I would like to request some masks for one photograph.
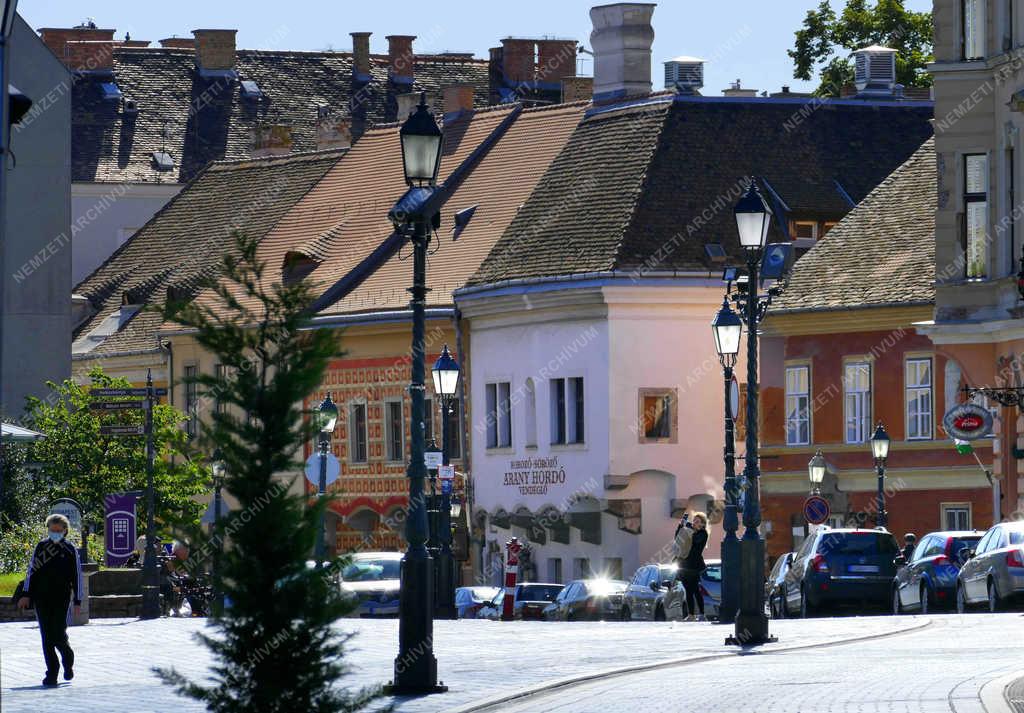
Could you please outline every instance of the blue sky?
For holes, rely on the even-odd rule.
[[[294,50],[351,49],[350,31],[372,31],[371,47],[374,52],[386,52],[388,34],[417,34],[416,51],[472,51],[476,56],[487,58],[487,50],[505,36],[552,36],[576,38],[589,48],[589,7],[599,3],[582,0],[437,0],[430,2],[403,0],[291,0],[273,3],[250,0],[177,0],[173,4],[146,0],[91,0],[87,3],[65,0],[20,0],[19,10],[33,28],[74,26],[90,15],[100,27],[115,28],[119,39],[129,30],[133,39],[158,40],[168,36],[190,37],[194,28],[237,28],[239,47]],[[808,9],[817,5],[819,0],[664,0],[658,3],[653,20],[656,36],[653,51],[652,72],[655,89],[662,87],[662,61],[678,55],[695,55],[710,60],[705,69],[705,93],[718,92],[740,77],[744,87],[775,91],[785,84],[797,90],[808,86],[792,78],[792,64],[786,53]],[[931,9],[931,0],[905,0],[907,8],[920,11]]]

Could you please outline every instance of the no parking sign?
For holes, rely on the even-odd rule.
[[[820,525],[827,521],[832,512],[828,501],[818,495],[812,495],[805,500],[803,511],[806,520],[809,524],[816,525]]]

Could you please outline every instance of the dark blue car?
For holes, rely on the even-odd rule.
[[[956,594],[957,576],[962,565],[961,550],[973,551],[984,533],[976,531],[942,531],[928,534],[918,542],[909,562],[902,562],[893,583],[892,592],[892,606],[894,615],[913,610],[926,613],[930,610],[956,607]]]

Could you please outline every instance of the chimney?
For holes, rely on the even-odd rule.
[[[386,35],[389,45],[389,79],[396,84],[412,84],[414,79],[414,56],[412,46],[416,36],[406,35]]]
[[[352,32],[351,35],[353,43],[353,80],[360,82],[368,82],[371,78],[370,51],[370,40],[371,32]]]
[[[651,93],[651,49],[654,38],[654,31],[650,21],[656,4],[644,3],[618,3],[610,5],[594,6],[590,11],[593,28],[590,39],[594,54],[594,100],[607,100],[636,95],[643,95]]]
[[[567,103],[582,100],[589,100],[593,93],[593,77],[587,77],[571,76],[562,78],[561,87],[562,87],[561,96],[561,103]]]
[[[902,87],[896,83],[895,50],[890,48],[875,45],[857,50],[853,53],[855,60],[855,84],[857,91],[857,97],[866,98],[895,98],[902,95]]]
[[[318,108],[317,135],[317,151],[324,150],[350,147],[352,143],[351,122],[332,111],[330,106],[323,105]]]
[[[504,38],[502,42],[502,61],[503,77],[506,82],[513,84],[534,81],[536,72],[535,40],[528,39]]]
[[[114,41],[101,40],[76,41],[72,40],[65,43],[65,55],[63,60],[68,69],[77,72],[108,74],[113,72],[113,55]]]
[[[443,112],[446,120],[460,113],[465,112],[472,111],[474,106],[474,86],[469,83],[458,83],[443,87]]]
[[[252,144],[251,158],[259,158],[289,154],[292,147],[292,127],[284,124],[257,124],[251,132]]]
[[[225,76],[234,72],[236,53],[236,29],[197,29],[193,31],[196,56],[196,65],[202,76]]]
[[[722,91],[723,96],[730,97],[755,98],[759,95],[756,89],[752,89],[742,88],[740,79],[737,79],[730,87]]]
[[[67,47],[68,42],[97,41],[113,42],[115,29],[97,29],[92,22],[71,28],[43,28],[39,30],[40,38],[56,57],[70,67],[68,60],[70,53]]]
[[[400,123],[405,121],[414,110],[419,103],[420,96],[420,92],[408,92],[400,94],[395,94],[397,105],[396,121]],[[428,94],[426,103],[431,106],[431,99]]]
[[[574,76],[576,72],[577,42],[571,39],[542,39],[537,41],[537,81],[543,83],[550,83],[558,86],[565,77]]]
[[[162,48],[184,49],[195,50],[195,39],[172,37],[159,40],[159,41]]]

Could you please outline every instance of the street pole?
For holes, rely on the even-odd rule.
[[[214,602],[215,610],[215,617],[223,615],[224,599],[224,594],[222,585],[220,581],[223,552],[223,540],[220,533],[220,524],[222,512],[222,475],[218,475],[215,482],[214,505],[214,537],[216,541],[216,545],[214,565],[215,569],[215,578],[217,589]]]
[[[408,547],[401,564],[399,651],[394,663],[394,678],[390,694],[409,694],[438,692],[448,689],[437,684],[437,662],[433,652],[433,564],[425,544],[428,538],[424,488],[425,471],[424,452],[424,376],[426,276],[426,257],[430,236],[427,216],[415,215],[412,219],[413,265],[413,285],[411,289],[412,329],[410,460],[407,470],[409,493],[409,504],[405,531]]]
[[[442,482],[440,514],[440,537],[438,601],[436,605],[437,618],[452,619],[457,618],[454,597],[455,584],[454,579],[455,571],[452,547],[451,516],[451,488],[454,484],[450,481],[447,486]],[[442,464],[446,466],[450,465],[449,426],[451,403],[451,396],[441,395],[442,413]]]
[[[876,463],[877,473],[877,509],[876,524],[879,528],[887,526],[887,514],[885,510],[884,482],[885,476],[885,467],[884,462],[880,460]]]
[[[746,489],[744,496],[743,523],[745,531],[739,547],[741,551],[739,612],[735,620],[735,635],[731,642],[742,645],[756,645],[771,641],[768,629],[768,620],[764,610],[765,544],[758,531],[761,521],[759,498],[758,433],[758,342],[757,332],[761,308],[758,292],[758,272],[761,250],[747,250],[747,277],[745,311],[747,330],[747,383],[745,463],[744,474]]]
[[[724,483],[725,509],[723,519],[724,536],[721,547],[722,561],[722,589],[719,618],[720,623],[733,623],[739,605],[740,575],[740,542],[736,534],[739,526],[738,503],[738,485],[735,473],[735,416],[732,412],[733,365],[725,363],[724,367],[725,389],[725,435],[724,456],[725,476]]]
[[[145,402],[145,431],[147,458],[146,462],[147,474],[147,527],[143,577],[144,583],[141,619],[155,619],[160,617],[159,587],[156,545],[154,464],[155,454],[153,435],[153,404],[155,396],[151,374],[151,370],[147,370],[147,394]]]
[[[326,493],[327,467],[327,457],[329,442],[329,436],[321,431],[319,441],[319,464],[318,497],[322,500]],[[326,511],[321,507],[315,544],[315,556],[318,567],[322,567],[325,556],[325,541]]]

